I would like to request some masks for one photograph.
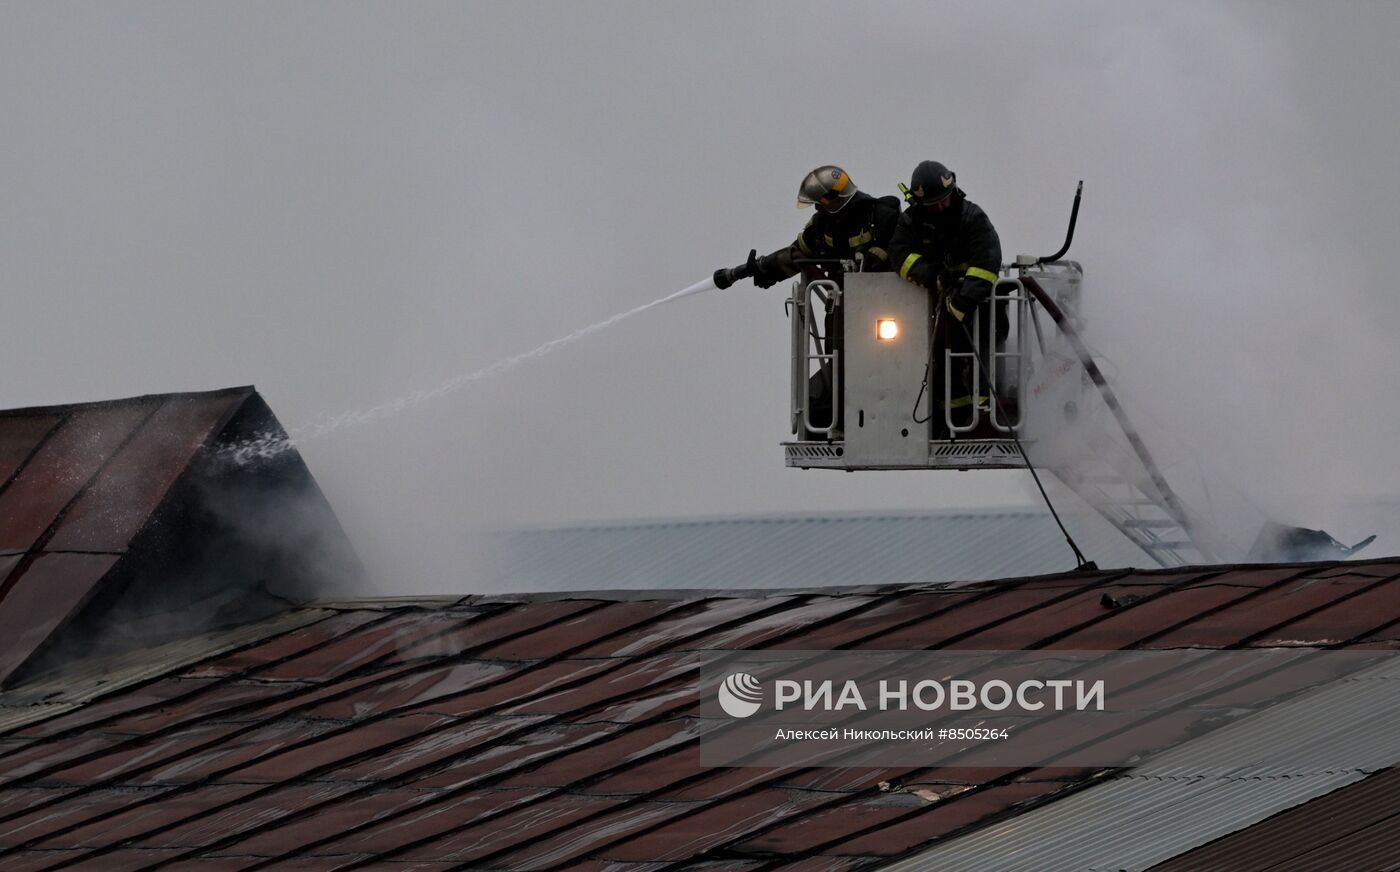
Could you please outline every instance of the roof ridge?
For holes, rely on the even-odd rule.
[[[0,417],[11,417],[26,416],[41,413],[47,414],[82,410],[108,408],[145,402],[166,402],[173,399],[190,398],[206,398],[237,395],[252,396],[257,392],[253,384],[201,391],[153,393],[128,397],[43,406],[39,405],[0,409]]]

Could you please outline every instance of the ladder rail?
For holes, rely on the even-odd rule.
[[[1233,547],[1185,507],[1163,475],[1143,440],[1131,422],[1076,329],[1055,301],[1039,284],[1033,276],[1022,276],[1024,285],[1037,302],[1042,305],[1071,345],[1085,371],[1098,389],[1124,436],[1136,460],[1146,474],[1147,480],[1140,483],[1124,482],[1137,488],[1143,496],[1157,504],[1158,508],[1184,532],[1186,538],[1205,561],[1210,563],[1237,562],[1243,555],[1236,555]],[[1074,476],[1056,471],[1058,477],[1078,492],[1073,483]],[[1112,523],[1116,521],[1093,500],[1085,499]],[[1135,528],[1125,528],[1115,523],[1119,530],[1136,542],[1141,538],[1130,533]],[[1148,554],[1157,560],[1153,551]]]

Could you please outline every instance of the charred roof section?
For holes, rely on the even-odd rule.
[[[74,658],[144,645],[257,619],[310,596],[326,575],[349,581],[360,573],[359,563],[326,502],[294,448],[244,464],[233,460],[232,449],[254,438],[286,435],[274,415],[252,387],[201,393],[154,395],[115,401],[0,412],[0,686],[11,686]]]

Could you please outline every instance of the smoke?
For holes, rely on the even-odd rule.
[[[1139,27],[1116,21],[1117,45],[1098,56],[1100,67],[1066,60],[1053,77],[1056,89],[1082,92],[1103,125],[1085,125],[1079,173],[1086,177],[1085,200],[1072,256],[1085,263],[1086,336],[1115,384],[1118,395],[1159,461],[1182,483],[1183,498],[1213,514],[1223,530],[1248,530],[1261,517],[1329,530],[1346,542],[1395,524],[1393,514],[1361,520],[1342,506],[1400,490],[1396,468],[1384,462],[1386,434],[1399,422],[1386,397],[1390,373],[1397,371],[1396,302],[1384,295],[1383,251],[1363,246],[1384,222],[1394,245],[1394,221],[1376,210],[1362,209],[1337,145],[1355,155],[1372,135],[1354,126],[1343,135],[1328,116],[1356,112],[1353,94],[1366,93],[1390,60],[1357,61],[1348,50],[1349,83],[1316,53],[1314,39],[1330,45],[1339,23],[1272,4],[1265,7],[1154,7]],[[1031,112],[1028,129],[1050,122],[1051,111]],[[1064,439],[1088,439],[1079,429],[1064,428]],[[1325,94],[1324,79],[1338,86]]]
[[[378,579],[403,591],[472,589],[467,529],[644,517],[939,508],[1027,502],[1019,473],[841,475],[782,468],[790,365],[781,295],[740,287],[625,319],[594,340],[550,347],[546,365],[484,370],[743,256],[790,242],[804,219],[791,208],[799,179],[815,165],[841,163],[865,192],[890,195],[921,159],[943,160],[998,226],[1007,256],[1057,248],[1076,179],[1087,185],[1073,257],[1086,264],[1087,337],[1115,372],[1120,395],[1154,447],[1169,432],[1276,516],[1354,539],[1379,527],[1337,528],[1322,503],[1397,491],[1387,440],[1396,423],[1386,381],[1400,366],[1393,330],[1400,315],[1382,260],[1400,245],[1392,204],[1399,201],[1396,3],[1337,9],[1280,2],[882,4],[868,15],[822,0],[811,4],[696,4],[663,14],[575,3],[541,16],[527,4],[352,9],[330,20],[312,7],[285,3],[270,15],[240,7],[30,4],[8,15],[0,39],[0,114],[13,121],[0,179],[6,281],[17,300],[5,349],[9,407],[256,383],[290,429]]]

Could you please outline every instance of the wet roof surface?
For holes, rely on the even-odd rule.
[[[1217,840],[1152,868],[1154,872],[1199,872],[1215,870],[1234,872],[1264,872],[1268,870],[1336,869],[1394,869],[1400,857],[1400,769],[1387,769],[1363,780],[1282,812],[1252,827]]]
[[[930,586],[793,592],[592,594],[326,604],[294,615],[217,653],[188,646],[144,664],[139,677],[64,705],[62,693],[17,690],[0,697],[0,787],[0,869],[150,869],[348,868],[541,870],[846,870],[874,867],[1091,787],[1106,774],[1085,769],[707,769],[698,764],[697,737],[716,725],[699,716],[699,664],[706,650],[743,648],[860,649],[1310,646],[1400,648],[1400,559],[1340,564],[1078,573],[948,588]],[[1393,810],[1400,803],[1394,777],[1373,784]],[[1400,862],[1400,844],[1368,854]]]
[[[90,599],[151,518],[198,450],[209,442],[247,398],[255,394],[251,387],[205,393],[149,396],[117,401],[0,412],[0,641],[0,685],[19,668]]]

